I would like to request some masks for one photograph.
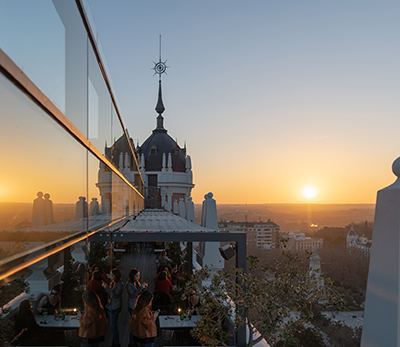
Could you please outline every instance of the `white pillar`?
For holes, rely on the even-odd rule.
[[[145,166],[145,158],[143,153],[141,154],[140,163],[140,168],[144,168]]]
[[[202,221],[202,226],[214,230],[218,231],[218,221],[216,201],[213,198],[213,193],[209,193],[205,195],[205,201],[203,202]],[[224,263],[219,251],[220,242],[207,242],[205,245],[205,251],[204,255],[203,264],[206,265],[214,271],[224,268]]]
[[[180,198],[179,203],[179,216],[183,218],[186,218],[186,212],[185,203],[183,199],[184,198]]]
[[[162,158],[162,169],[165,169],[166,165],[166,158],[165,153],[163,153]]]
[[[172,209],[172,195],[171,193],[167,193],[167,200],[165,204],[165,208],[167,211],[171,211]]]
[[[187,203],[187,220],[194,222],[195,220],[194,204],[192,200],[192,197],[189,197]]]
[[[176,198],[173,204],[173,212],[174,214],[178,214],[179,212],[179,205],[177,200]]]
[[[86,247],[86,243],[85,241],[81,241],[81,242],[75,244],[74,247],[76,247],[72,250],[71,248],[71,255],[75,260],[77,262],[81,263],[85,263],[86,261],[86,254],[84,250]]]
[[[166,209],[166,195],[165,190],[164,192],[162,188],[161,191],[161,207]]]
[[[118,166],[119,171],[122,171],[123,169],[123,154],[124,153],[120,152],[119,161],[119,168]]]
[[[172,157],[170,152],[168,155],[167,167],[168,169],[172,169]]]
[[[46,258],[39,262],[34,264],[29,267],[29,270],[32,270],[32,274],[28,277],[27,282],[29,283],[30,289],[31,291],[35,292],[35,291],[47,293],[51,288],[49,288],[49,281],[45,275],[43,270],[46,270],[48,266],[48,259]]]
[[[125,154],[124,168],[129,169],[130,167],[129,156],[127,151]]]
[[[398,178],[395,183],[379,191],[377,196],[369,272],[364,317],[361,347],[382,347],[387,346],[396,347],[400,347],[400,311],[399,301],[400,291],[400,211],[400,157],[394,161],[392,168],[394,173]]]

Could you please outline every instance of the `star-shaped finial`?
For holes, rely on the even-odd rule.
[[[163,62],[161,59],[161,36],[160,34],[159,49],[159,62],[153,62],[154,64],[154,68],[152,69],[156,71],[155,72],[153,76],[156,74],[160,75],[159,76],[159,80],[161,81],[161,76],[164,72],[166,75],[166,70],[169,66],[166,65],[166,61]]]
[[[160,61],[156,63],[157,62],[153,62],[155,65],[153,69],[154,70],[155,70],[154,76],[155,74],[159,74],[160,79],[161,78],[161,74],[165,73],[166,75],[166,70],[169,66],[166,65],[166,61],[164,62],[161,61],[161,58]]]

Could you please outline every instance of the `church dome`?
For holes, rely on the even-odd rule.
[[[172,170],[175,172],[185,172],[186,156],[186,149],[181,149],[177,143],[167,134],[167,130],[164,128],[162,112],[166,111],[162,100],[161,79],[159,82],[158,101],[155,109],[158,114],[157,121],[157,127],[153,131],[152,135],[138,148],[139,156],[144,155],[145,161],[145,171],[162,171],[162,162],[163,154],[165,153],[166,165],[167,165],[169,153],[171,154],[172,162]]]
[[[165,153],[166,159],[168,161],[168,154],[171,153],[172,163],[172,168],[174,172],[185,172],[186,150],[180,148],[178,144],[167,134],[167,130],[163,128],[156,128],[153,132],[151,136],[147,138],[145,142],[138,148],[140,158],[144,154],[145,162],[145,171],[161,171],[162,167],[162,161],[163,153]]]
[[[358,236],[355,231],[353,227],[353,224],[352,224],[347,236],[350,237],[358,237]]]

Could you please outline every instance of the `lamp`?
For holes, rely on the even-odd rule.
[[[219,248],[220,253],[222,257],[226,260],[230,260],[231,258],[235,256],[235,247],[230,244],[227,244]]]

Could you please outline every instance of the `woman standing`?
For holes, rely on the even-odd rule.
[[[90,269],[91,274],[92,273],[96,271],[99,271],[102,277],[102,280],[109,285],[110,281],[106,273],[101,266],[97,264],[93,264]]]
[[[171,299],[175,301],[170,291],[174,288],[173,287],[170,280],[168,278],[167,272],[163,271],[159,274],[158,278],[155,281],[155,291],[163,293],[167,293],[170,297]]]
[[[103,283],[103,288],[108,292],[109,296],[109,301],[107,305],[106,304],[106,309],[109,313],[110,326],[112,330],[113,336],[113,347],[120,347],[119,337],[118,324],[118,320],[122,305],[122,294],[124,286],[121,280],[121,272],[115,268],[111,270],[110,275],[111,282],[110,285]]]
[[[148,287],[148,285],[146,282],[142,284],[140,282],[140,272],[138,269],[134,268],[130,271],[129,276],[129,280],[126,284],[126,288],[128,293],[128,311],[131,318],[136,302],[136,301],[140,293]],[[130,340],[129,344],[131,347],[134,343],[134,342],[132,334],[130,334]]]
[[[103,284],[102,276],[100,272],[100,271],[97,270],[92,273],[92,277],[89,281],[87,287],[88,290],[92,290],[93,291],[99,296],[102,306],[104,307],[107,305],[108,301],[108,294],[104,289],[102,284]]]
[[[158,257],[159,266],[163,266],[169,264],[167,263],[171,262],[171,259],[168,258],[167,255],[166,251],[164,249],[160,254],[159,259]]]
[[[100,342],[104,341],[104,337],[107,331],[108,323],[105,311],[101,303],[99,298],[95,292],[91,290],[87,290],[83,293],[82,297],[85,307],[83,312],[79,314],[80,320],[79,318],[80,326],[78,336],[82,338],[81,347],[98,347]]]
[[[158,316],[159,312],[151,312],[151,306],[153,298],[153,294],[149,291],[145,290],[139,296],[136,303],[130,322],[130,326],[132,334],[136,343],[141,347],[153,347],[155,339],[157,332],[155,322]]]

